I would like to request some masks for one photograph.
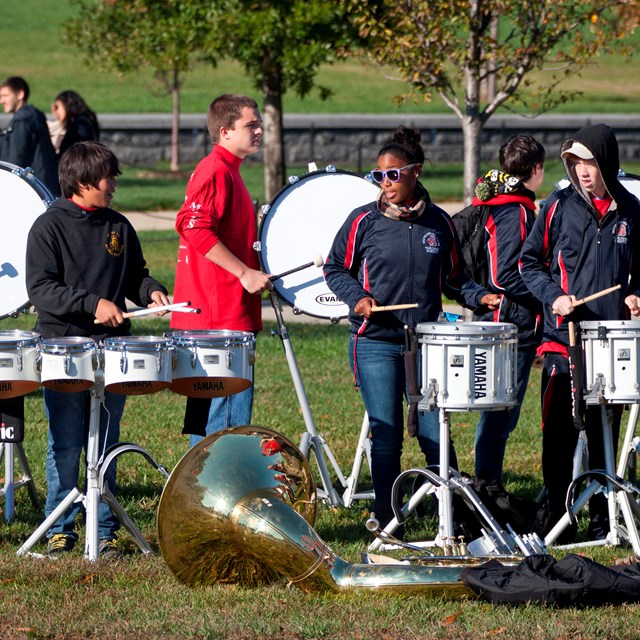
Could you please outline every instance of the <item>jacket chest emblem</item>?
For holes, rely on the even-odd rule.
[[[617,223],[613,228],[614,242],[620,244],[627,244],[629,237],[629,225],[627,221],[623,220]]]
[[[107,244],[106,242],[105,247],[110,256],[117,257],[121,256],[124,250],[124,245],[120,236],[117,232],[111,231],[113,232],[109,232]]]
[[[439,253],[440,249],[440,242],[435,232],[428,231],[430,232],[425,233],[422,239],[423,245],[426,252],[431,254],[435,254]]]

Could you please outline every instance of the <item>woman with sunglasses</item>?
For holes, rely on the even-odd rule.
[[[325,265],[324,274],[329,287],[349,308],[350,333],[349,356],[352,369],[369,417],[371,434],[371,469],[375,498],[372,509],[382,528],[392,519],[391,488],[400,471],[404,427],[403,416],[406,382],[404,362],[405,326],[415,327],[420,322],[436,321],[442,309],[442,294],[470,308],[497,305],[500,299],[467,278],[461,265],[460,243],[450,216],[432,202],[426,189],[419,181],[425,159],[419,130],[400,126],[378,152],[376,169],[370,175],[381,188],[376,201],[357,208],[349,216],[337,234]],[[419,418],[418,441],[428,466],[439,463],[439,421],[437,412],[424,412]],[[418,307],[400,310],[373,312],[372,307],[416,303]],[[450,463],[457,468],[457,463],[451,442]]]

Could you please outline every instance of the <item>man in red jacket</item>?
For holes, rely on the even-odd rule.
[[[257,237],[257,221],[252,201],[240,173],[240,165],[246,156],[258,151],[262,135],[262,122],[256,102],[250,97],[226,94],[215,99],[208,108],[207,123],[214,149],[197,166],[187,185],[185,201],[176,219],[176,228],[180,236],[174,295],[176,300],[184,300],[201,309],[201,314],[174,314],[172,328],[186,330],[224,330],[257,332],[262,328],[260,292],[272,288],[268,276],[261,272],[253,244]],[[184,433],[191,433],[191,446],[204,436],[233,425],[250,424],[253,398],[253,385],[241,393],[210,400],[187,398]]]

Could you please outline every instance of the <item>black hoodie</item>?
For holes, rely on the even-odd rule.
[[[88,212],[67,199],[57,199],[47,211],[36,219],[28,235],[26,262],[26,282],[30,302],[35,306],[39,316],[37,328],[44,338],[67,336],[91,337],[98,340],[108,336],[128,335],[130,331],[130,320],[115,328],[94,323],[95,313],[100,297],[109,300],[124,310],[126,298],[139,305],[147,305],[152,302],[151,293],[157,290],[167,291],[164,287],[149,275],[136,232],[126,217],[111,209],[101,208]]]
[[[528,288],[545,306],[543,341],[568,345],[567,318],[552,314],[552,304],[560,295],[573,294],[579,299],[618,284],[622,285],[620,290],[577,307],[568,319],[577,322],[585,320],[620,320],[630,317],[623,299],[630,294],[640,295],[640,203],[617,179],[619,167],[618,145],[612,130],[603,123],[583,128],[562,144],[562,151],[566,151],[577,140],[591,151],[603,178],[606,188],[613,200],[605,216],[600,216],[587,193],[581,188],[572,161],[564,160],[571,186],[554,193],[547,199],[523,247],[521,258],[521,275]]]

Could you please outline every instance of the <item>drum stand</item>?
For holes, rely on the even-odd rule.
[[[438,512],[439,524],[438,533],[434,541],[411,543],[411,545],[421,547],[436,546],[444,549],[463,548],[463,552],[454,555],[490,556],[514,556],[520,552],[526,555],[543,552],[541,542],[534,534],[522,537],[511,531],[505,532],[483,504],[471,485],[471,481],[450,467],[450,418],[448,410],[439,409],[440,439],[439,452],[440,458],[439,473],[435,473],[432,468],[422,469],[414,469],[403,472],[394,482],[392,493],[392,500],[395,516],[369,546],[368,551],[374,551],[382,547],[386,539],[392,540],[393,533],[429,494],[436,494],[438,501]],[[460,495],[467,505],[476,512],[483,525],[481,538],[466,544],[457,542],[454,535],[453,506],[452,500],[454,494]],[[398,514],[397,506],[401,482],[409,475],[419,475],[427,479],[412,496]],[[375,530],[377,523],[367,523],[370,529]]]
[[[153,551],[123,508],[119,504],[107,486],[105,475],[111,463],[121,454],[128,451],[141,453],[165,478],[169,477],[168,471],[154,460],[143,448],[131,443],[118,443],[109,448],[101,459],[99,449],[100,409],[104,402],[104,382],[95,382],[91,390],[90,418],[86,454],[86,493],[82,493],[76,486],[17,551],[17,555],[25,555],[75,502],[81,502],[85,508],[85,558],[91,561],[97,560],[99,556],[98,510],[101,498],[105,500],[122,524],[129,532],[142,552],[150,555]]]
[[[346,481],[328,445],[322,436],[317,432],[297,363],[289,337],[289,333],[284,321],[281,306],[273,289],[270,293],[270,298],[276,317],[279,328],[277,332],[282,342],[296,392],[299,401],[306,427],[306,432],[302,435],[299,447],[304,456],[308,457],[309,450],[311,449],[315,457],[319,472],[322,488],[319,492],[319,497],[323,498],[332,506],[342,506],[342,500],[333,486],[324,453],[326,454],[343,487],[345,486]]]
[[[606,539],[573,545],[563,545],[566,547],[606,545],[617,546],[623,539],[631,544],[635,553],[640,556],[640,536],[636,522],[640,520],[640,507],[632,495],[640,492],[632,484],[622,479],[627,462],[627,457],[630,450],[638,415],[638,404],[633,405],[630,414],[622,452],[617,471],[614,467],[614,450],[610,418],[602,391],[603,387],[602,376],[598,375],[592,391],[585,399],[587,405],[599,404],[601,408],[604,458],[605,462],[605,470],[591,470],[574,479],[569,488],[567,500],[567,511],[547,535],[544,540],[545,545],[551,545],[568,525],[575,522],[575,515],[585,506],[593,495],[602,489],[607,497],[609,517],[609,532]],[[573,489],[586,476],[596,476],[577,499],[572,500]]]
[[[34,509],[40,509],[41,505],[23,446],[21,442],[14,443],[8,442],[0,442],[0,460],[4,455],[4,486],[0,491],[0,496],[4,496],[5,500],[5,521],[10,522],[14,516],[14,494],[15,490],[26,485]],[[17,459],[22,473],[22,477],[18,481],[14,481],[14,457]]]

